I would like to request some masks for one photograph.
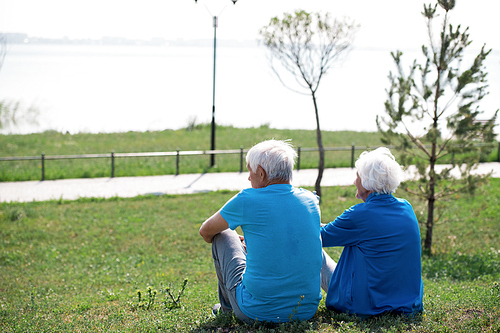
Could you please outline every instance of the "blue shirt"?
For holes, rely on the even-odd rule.
[[[423,310],[423,284],[421,276],[421,241],[418,223],[411,205],[405,200],[396,198],[389,194],[379,194],[371,193],[365,202],[351,207],[335,220],[321,229],[322,243],[324,247],[345,246],[329,285],[325,304],[329,309],[356,314],[361,317],[374,315],[389,311],[410,314]]]
[[[320,275],[322,263],[322,251],[320,235],[320,213],[318,197],[309,191],[292,187],[286,184],[277,184],[258,189],[249,188],[244,190],[227,202],[220,212],[222,216],[233,230],[240,226],[243,231],[247,248],[246,268],[242,281],[237,287],[237,298],[240,309],[247,317],[261,321],[286,322],[292,319],[308,320],[316,313],[321,298]]]

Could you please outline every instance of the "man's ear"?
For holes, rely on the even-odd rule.
[[[258,164],[257,173],[258,177],[263,181],[267,178],[267,174],[265,170],[259,165]]]

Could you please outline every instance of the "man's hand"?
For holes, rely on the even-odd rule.
[[[212,243],[213,237],[217,234],[229,228],[229,225],[221,215],[220,212],[218,212],[204,222],[200,228],[199,233],[207,243]]]
[[[247,248],[245,243],[244,236],[239,235],[239,238],[245,251],[246,254],[247,252]]]

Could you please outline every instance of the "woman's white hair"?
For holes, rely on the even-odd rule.
[[[248,152],[246,156],[246,160],[251,169],[255,173],[257,169],[260,165],[265,171],[270,181],[276,180],[291,181],[295,160],[297,154],[289,141],[275,140],[268,140],[254,145]]]
[[[403,171],[400,165],[396,162],[394,157],[388,148],[382,147],[370,152],[365,151],[361,154],[355,165],[363,187],[367,190],[385,194],[394,193],[403,179]]]

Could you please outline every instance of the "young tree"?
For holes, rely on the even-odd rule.
[[[318,176],[315,185],[316,193],[321,197],[321,182],[324,170],[324,154],[316,94],[322,79],[338,58],[348,50],[351,45],[358,26],[352,21],[347,18],[340,20],[334,19],[327,13],[323,15],[319,13],[309,13],[299,9],[292,14],[284,13],[283,18],[273,17],[269,24],[260,30],[261,41],[269,51],[272,69],[282,84],[287,88],[299,93],[311,95],[314,106],[317,127],[316,131],[319,154]],[[274,65],[276,60],[293,78],[299,90],[291,87],[290,82],[285,82]]]
[[[402,66],[402,52],[391,53],[397,67],[397,74],[389,73],[391,85],[387,91],[388,99],[385,103],[387,117],[377,117],[377,125],[383,136],[383,144],[396,144],[401,153],[402,165],[416,164],[419,180],[412,186],[406,184],[406,190],[423,198],[426,202],[427,210],[426,231],[424,249],[431,253],[433,228],[436,220],[434,213],[436,201],[458,192],[471,192],[484,181],[485,177],[470,174],[482,155],[491,151],[484,147],[478,147],[478,143],[492,143],[495,138],[493,130],[498,110],[490,120],[478,120],[481,113],[478,104],[486,94],[487,84],[485,68],[483,62],[491,50],[486,51],[484,45],[468,68],[461,70],[464,51],[470,44],[468,28],[461,31],[460,25],[455,28],[449,23],[449,13],[455,6],[455,0],[438,0],[438,4],[425,6],[423,14],[426,20],[429,37],[429,46],[422,46],[425,62],[421,65],[415,59],[406,76]],[[434,37],[433,21],[438,17],[437,11],[438,6],[444,13],[438,39]],[[452,168],[446,168],[437,173],[436,164],[444,159],[451,160]],[[456,167],[460,172],[461,178],[451,177],[451,170]],[[423,129],[419,129],[417,125],[424,125]]]

